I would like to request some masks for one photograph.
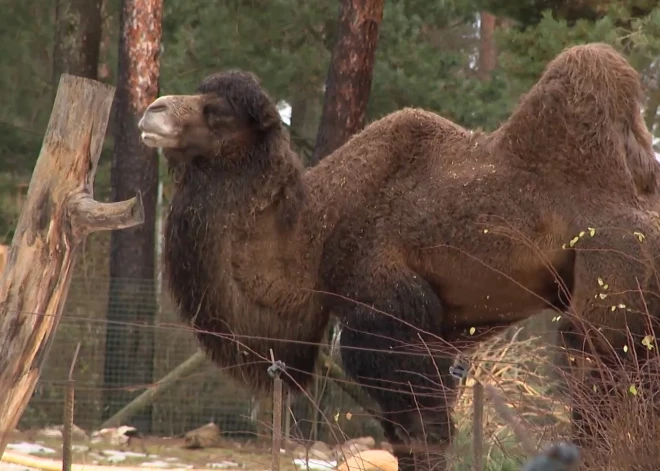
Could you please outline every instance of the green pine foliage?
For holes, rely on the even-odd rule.
[[[660,55],[660,8],[654,0],[390,0],[386,1],[368,110],[368,121],[404,107],[424,107],[470,128],[494,129],[508,116],[517,100],[539,76],[548,61],[567,46],[602,40],[622,50],[644,77],[651,95],[658,87],[657,59]],[[307,0],[216,0],[209,2],[181,0],[165,1],[160,93],[189,93],[206,74],[228,68],[242,68],[255,71],[275,98],[292,104],[313,100],[320,104],[335,36],[339,2]],[[35,162],[52,104],[52,50],[54,35],[52,1],[36,0],[29,2],[10,2],[0,23],[0,153],[1,192],[17,181],[27,181]],[[498,29],[499,66],[488,82],[479,81],[475,71],[479,47],[478,19],[481,8],[514,20],[513,25]],[[118,0],[107,0],[106,14],[112,16],[111,30],[118,32]],[[109,50],[111,71],[116,69],[117,36],[115,32]],[[98,181],[108,181],[101,168]],[[7,229],[0,218],[0,233]]]
[[[204,75],[221,69],[237,67],[249,69],[258,74],[270,92],[279,100],[290,102],[322,94],[335,35],[338,2],[316,2],[309,0],[278,0],[274,1],[237,1],[202,4],[183,2],[166,3],[165,22],[165,52],[163,56],[163,93],[173,93],[191,90]],[[405,1],[386,2],[383,22],[381,27],[368,114],[370,121],[405,106],[417,106],[433,110],[468,127],[493,127],[507,112],[506,104],[501,103],[507,83],[500,76],[487,84],[478,81],[471,61],[477,53],[478,44],[475,1],[450,1],[410,0]]]
[[[597,15],[593,10],[583,11],[584,17],[577,17],[576,11],[570,10],[562,15],[559,6],[554,9],[541,9],[528,12],[528,21],[520,21],[513,27],[499,31],[498,42],[501,50],[500,61],[502,71],[509,79],[512,86],[510,90],[515,97],[529,88],[542,72],[545,65],[565,47],[592,42],[605,42],[615,47],[627,56],[633,66],[647,78],[657,76],[656,64],[660,51],[660,6],[643,10],[638,9],[640,2],[636,0],[601,2],[602,6]],[[492,11],[502,11],[504,4],[513,9],[519,2],[529,6],[529,2],[494,0]],[[593,0],[585,3],[597,4]],[[519,19],[522,15],[513,15]]]

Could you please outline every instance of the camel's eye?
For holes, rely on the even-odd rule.
[[[206,104],[203,109],[203,113],[204,117],[208,120],[211,116],[218,114],[218,110],[216,105],[214,104]]]
[[[232,125],[235,119],[234,114],[227,103],[213,102],[209,102],[204,105],[202,112],[205,120],[210,129],[215,130],[223,128]]]

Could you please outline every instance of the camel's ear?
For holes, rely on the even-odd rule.
[[[248,93],[228,98],[229,103],[233,107],[237,114],[243,118],[254,130],[261,132],[267,132],[281,124],[281,119],[275,105],[267,95],[260,93]]]
[[[208,94],[213,94],[224,99],[230,109],[229,114],[246,124],[256,131],[265,132],[281,124],[281,120],[275,104],[261,85],[257,76],[250,72],[239,70],[231,70],[206,77],[197,88],[197,93]]]

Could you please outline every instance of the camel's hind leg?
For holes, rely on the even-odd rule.
[[[442,315],[442,303],[424,280],[404,269],[376,270],[356,278],[354,285],[347,279],[354,301],[343,301],[334,308],[342,320],[341,353],[345,371],[363,386],[368,394],[379,404],[384,416],[381,420],[387,439],[393,443],[401,471],[428,470],[444,471],[446,467],[445,449],[454,431],[450,410],[455,392],[455,380],[448,372],[454,358],[449,355],[431,357],[427,341],[438,344],[438,340],[429,333]]]
[[[621,426],[623,404],[632,400],[640,403],[654,400],[655,393],[647,388],[657,389],[660,384],[658,378],[652,381],[647,369],[649,357],[656,355],[657,345],[650,351],[645,344],[645,337],[658,335],[656,321],[660,313],[660,294],[656,258],[660,252],[660,234],[657,225],[644,213],[631,211],[612,218],[613,223],[606,223],[583,235],[574,245],[575,254],[574,282],[569,319],[561,328],[564,345],[574,351],[567,353],[574,359],[569,367],[573,384],[569,389],[573,394],[573,417],[574,439],[583,446],[590,448],[606,436],[615,437]]]

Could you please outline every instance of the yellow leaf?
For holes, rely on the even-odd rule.
[[[639,232],[634,232],[633,234],[637,237],[640,242],[641,242],[645,239],[645,235],[643,233]]]
[[[350,421],[352,417],[352,413],[348,412],[347,412],[345,416],[346,416],[346,419]]]
[[[594,386],[592,387],[594,392],[597,392],[597,386],[596,385],[592,385]]]
[[[593,228],[588,228],[590,236],[593,237],[595,234],[595,229]]]
[[[470,335],[474,335],[474,334],[476,331],[475,327],[471,327],[469,330]]]
[[[600,287],[601,285],[601,288],[604,284],[604,280],[603,282],[602,278],[599,277],[597,280],[597,281]]]
[[[562,244],[562,249],[566,249],[566,244]]]
[[[584,230],[583,232],[582,230],[579,234],[579,236],[580,238],[584,236],[585,234]]]
[[[572,241],[569,242],[569,246],[572,247],[576,244],[579,239],[579,237],[576,237],[570,240]]]
[[[650,335],[648,335],[642,340],[641,344],[645,346],[650,350],[654,349],[653,348],[653,343],[654,337]]]
[[[483,229],[485,230],[482,232],[487,233],[490,231],[488,229]]]
[[[636,389],[635,385],[630,385],[629,390],[629,391],[631,394],[636,396],[637,394],[637,387]]]
[[[611,307],[611,311],[615,311],[616,310],[616,306],[614,305],[612,306]]]
[[[620,304],[617,306],[621,309],[627,308],[626,307],[626,305],[624,304]]]
[[[334,421],[337,422],[339,421],[339,413],[336,413],[334,417]]]
[[[602,293],[601,292],[598,296],[601,298],[599,299],[604,299],[608,296],[606,294]]]
[[[628,346],[626,345],[624,345],[623,349],[624,353],[627,353],[628,351]]]
[[[603,284],[603,289],[606,290],[610,287],[608,286],[610,285],[606,284],[604,286]]]

